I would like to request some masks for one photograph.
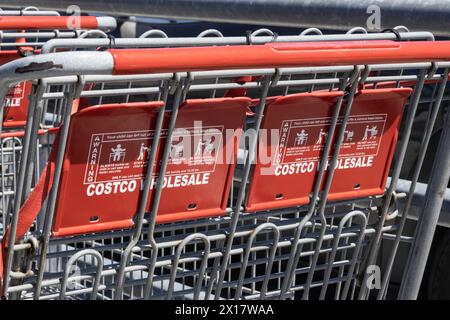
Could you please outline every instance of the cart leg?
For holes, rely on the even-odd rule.
[[[450,149],[448,145],[450,138],[450,113],[448,110],[446,117],[435,160],[435,164],[432,170],[426,194],[425,202],[417,224],[415,235],[406,266],[398,298],[411,300],[417,298],[426,264],[443,201],[445,192],[449,181],[450,173]]]

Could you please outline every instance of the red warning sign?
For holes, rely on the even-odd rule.
[[[55,236],[60,236],[130,227],[133,223],[132,219],[137,212],[148,161],[155,134],[154,128],[156,120],[157,111],[163,104],[155,102],[108,105],[87,108],[73,115],[66,152],[53,230]],[[243,125],[246,109],[250,103],[250,98],[224,98],[218,99],[189,100],[180,107],[178,115],[165,177],[163,183],[162,195],[157,216],[157,222],[166,222],[211,216],[225,213],[240,131]],[[157,173],[160,167],[161,149],[167,138],[167,128],[161,131],[160,149],[157,153],[157,161],[152,176],[150,197],[147,209],[149,211],[158,178]],[[170,114],[165,114],[165,128]]]
[[[129,175],[134,175],[140,179],[122,179],[123,171],[132,167],[135,159],[135,154],[140,151],[135,147],[142,141],[148,141],[148,138],[143,138],[143,133],[154,130],[158,110],[164,105],[160,102],[105,105],[99,107],[90,107],[72,115],[59,189],[53,228],[54,236],[60,236],[129,227],[133,225],[132,218],[138,207],[139,190],[143,169],[131,171]]]
[[[277,132],[277,136],[269,135],[266,142],[260,139],[258,161],[255,166],[247,200],[247,209],[253,211],[281,207],[307,204],[312,191],[331,123],[333,106],[342,93],[338,92],[319,92],[292,95],[279,98],[267,107],[262,127],[263,131]],[[398,134],[398,128],[405,103],[411,92],[409,88],[362,90],[355,98],[344,135],[344,140],[341,146],[328,200],[338,200],[375,195],[383,193]],[[342,116],[339,116],[337,131],[342,123]],[[328,158],[327,169],[330,164]]]
[[[283,121],[281,128],[281,139],[286,141],[286,145],[279,147],[277,158],[277,162],[281,165],[289,164],[308,161],[319,161],[328,135],[327,129],[331,126],[332,117],[319,118],[299,119]],[[339,159],[351,159],[357,157],[362,157],[363,159],[357,162],[348,160],[339,161],[339,168],[346,168],[370,165],[370,159],[373,159],[378,153],[387,118],[387,114],[377,114],[375,115],[368,115],[350,116],[345,133],[343,143],[340,150]],[[342,116],[338,121],[338,125],[342,123]],[[313,140],[308,143],[309,138]]]
[[[148,155],[150,154],[150,149],[153,142],[154,130],[144,130],[142,131],[136,131],[116,132],[93,134],[91,138],[89,154],[85,173],[84,184],[89,186],[87,192],[89,196],[103,194],[104,191],[102,187],[93,188],[101,183],[114,183],[118,181],[143,179],[143,169],[147,164]]]
[[[177,119],[176,128],[182,130],[176,130],[172,140],[171,160],[168,165],[166,177],[164,178],[162,196],[157,218],[157,222],[163,222],[220,215],[225,213],[237,155],[237,150],[247,109],[251,102],[250,98],[218,98],[208,99],[188,100],[180,109]],[[154,177],[155,184],[158,177]]]

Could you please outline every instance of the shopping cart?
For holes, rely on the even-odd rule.
[[[398,215],[395,192],[414,118],[425,82],[437,88],[425,130],[423,148],[425,152],[448,77],[447,42],[337,41],[333,42],[293,43],[220,47],[118,50],[102,52],[65,52],[23,58],[0,67],[3,94],[7,85],[26,80],[37,80],[29,114],[42,111],[42,99],[61,99],[64,103],[63,124],[48,164],[36,187],[23,204],[15,201],[12,220],[5,238],[3,292],[8,298],[61,299],[222,298],[252,299],[263,298],[368,298],[367,269],[373,266],[383,237],[401,237],[401,223],[390,224]],[[183,161],[177,162],[179,129],[191,129],[195,150],[207,153],[202,144],[210,141],[203,127],[214,128],[218,143],[214,152],[234,150],[224,163],[217,163],[218,169],[204,170],[211,162],[190,163],[190,172]],[[285,122],[295,134],[288,155],[301,175],[275,174],[270,171],[272,161],[278,161],[279,150],[270,151],[262,133],[277,127],[282,134]],[[26,159],[36,146],[37,121],[27,121],[16,199],[21,199],[29,168]],[[125,96],[125,102],[84,108],[72,114],[72,101],[80,97],[115,96]],[[353,141],[346,141],[350,136],[376,154],[361,156],[375,158],[345,163],[343,152],[352,152]],[[181,188],[176,187],[176,176],[182,173],[204,174]],[[115,83],[116,89],[85,90],[87,83]],[[21,241],[41,209],[43,224]],[[305,127],[315,127],[309,134],[311,144],[296,135]],[[246,89],[243,97],[223,97],[232,89]],[[266,150],[270,161],[268,166],[254,150]],[[306,152],[314,170],[303,167],[302,152]],[[127,97],[146,94],[144,101],[129,103]],[[129,88],[129,82],[146,83],[146,88]],[[104,145],[105,157],[97,153],[97,141]],[[65,85],[62,92],[48,91],[47,87]],[[131,160],[121,155],[131,150],[136,152]],[[401,140],[391,166],[398,135]],[[115,192],[104,185],[117,182]],[[88,173],[88,164],[94,164],[94,175]],[[236,133],[230,138],[225,135],[226,128]],[[248,143],[239,144],[242,135],[248,137]],[[312,150],[301,149],[303,144],[313,145]],[[211,99],[190,99],[201,94]],[[235,79],[244,77],[251,80],[238,83]],[[79,185],[81,192],[74,193],[74,183]],[[284,141],[281,135],[276,140],[279,147]],[[444,152],[436,161],[446,162]],[[203,121],[201,126],[190,125],[197,120]],[[73,206],[75,200],[87,207]],[[141,150],[146,152],[136,165]],[[320,129],[327,129],[327,135],[320,135]],[[302,188],[286,188],[288,183]],[[414,179],[409,196],[414,192]],[[385,190],[388,173],[391,177]],[[43,69],[28,69],[33,65]],[[203,179],[208,172],[210,180]]]
[[[51,52],[59,48],[78,48],[86,47],[90,48],[107,47],[154,47],[183,46],[234,45],[250,43],[253,44],[261,44],[275,41],[280,42],[287,42],[300,41],[304,42],[315,41],[360,40],[377,40],[388,39],[405,41],[418,40],[434,40],[433,34],[426,32],[410,32],[404,27],[396,27],[391,32],[378,34],[374,33],[369,34],[362,28],[355,28],[344,34],[331,34],[323,35],[321,31],[315,28],[307,29],[298,36],[279,36],[268,29],[261,29],[252,33],[248,33],[246,37],[223,37],[220,31],[212,29],[201,32],[197,38],[168,38],[162,30],[151,30],[145,33],[138,39],[115,39],[112,42],[110,39],[68,40],[56,40],[50,41],[42,47],[43,52]],[[128,102],[130,98],[130,94],[126,95],[125,100],[115,96],[116,90],[112,90],[103,92],[107,99],[111,99],[110,94],[114,96],[111,101],[123,101]],[[241,94],[245,95],[246,89],[235,88],[227,91],[226,96],[232,96],[233,94]],[[146,92],[146,88],[135,88],[134,90],[130,90],[131,98],[136,94],[142,94]],[[108,84],[103,82],[92,84],[93,87],[99,86],[103,91]],[[138,85],[143,81],[133,82],[128,82],[128,88]],[[427,99],[426,94],[420,99],[421,103],[419,106],[425,105]],[[247,78],[251,79],[253,77],[241,77],[234,80],[242,84],[242,79]],[[104,97],[100,96],[98,100],[91,101],[93,103],[101,103]],[[215,90],[212,90],[210,96],[215,96]],[[402,171],[405,171],[408,166],[404,165]],[[386,284],[390,276],[384,278]],[[395,256],[396,249],[394,248],[392,256]],[[429,106],[427,104],[423,109],[427,110]],[[401,85],[408,85],[404,80]],[[313,90],[314,86],[313,84],[309,90]],[[92,94],[86,96],[92,98]],[[252,121],[250,118],[246,121]]]
[[[0,53],[0,60],[2,64],[24,56],[39,54],[41,45],[48,39],[57,38],[73,38],[78,37],[83,38],[93,36],[107,36],[102,30],[107,31],[115,27],[115,19],[108,17],[95,17],[81,16],[77,21],[78,25],[74,26],[70,21],[75,17],[61,17],[57,12],[49,11],[37,11],[34,7],[24,8],[21,12],[12,11],[1,11],[3,16],[0,22],[0,34],[2,51]],[[2,115],[2,139],[0,164],[1,168],[1,193],[2,197],[0,213],[0,234],[3,234],[3,227],[8,223],[15,187],[17,169],[27,115],[28,101],[32,86],[30,82],[23,81],[11,88],[3,101],[4,111]],[[39,153],[34,156],[34,177],[30,175],[27,190],[32,187],[33,181],[37,181],[43,165],[47,160],[47,155],[52,139],[48,134],[53,128],[58,126],[58,119],[60,119],[60,106],[45,104],[45,111],[41,114]]]

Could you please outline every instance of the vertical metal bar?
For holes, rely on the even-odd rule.
[[[379,247],[381,243],[382,231],[394,192],[400,175],[408,144],[417,108],[419,103],[425,80],[426,70],[421,70],[419,74],[414,93],[410,101],[405,122],[404,134],[400,143],[398,155],[393,170],[390,184],[386,194],[380,214],[380,219],[377,225],[377,231],[374,237],[369,250],[367,262],[365,266],[366,267],[373,265],[376,260]],[[358,299],[362,299],[367,298],[368,292],[369,291],[366,285],[369,274],[365,271]]]
[[[266,222],[256,227],[249,237],[247,243],[245,250],[244,256],[242,260],[242,265],[240,271],[238,282],[235,293],[234,299],[237,300],[241,298],[243,284],[247,268],[252,247],[256,237],[259,233],[266,229],[271,229],[274,235],[274,238],[268,259],[267,265],[265,271],[265,275],[263,283],[261,289],[261,300],[265,297],[272,267],[279,239],[280,232],[278,228],[275,224]]]
[[[36,106],[36,87],[30,95],[28,112],[24,136],[23,139],[22,152],[18,177],[16,186],[15,199],[22,199],[22,192],[25,181],[27,159],[31,145],[31,140],[33,124],[33,117]],[[18,219],[21,203],[20,201],[14,201],[11,224],[10,225],[10,232],[5,267],[3,285],[3,296],[7,298],[7,294],[9,285],[9,278],[12,265],[14,252],[13,249],[15,242]],[[1,103],[1,115],[3,114],[3,103]],[[0,117],[0,129],[2,124],[2,115]]]
[[[42,236],[40,255],[38,267],[38,273],[36,279],[36,284],[34,294],[34,299],[38,300],[40,296],[43,277],[46,264],[47,250],[48,250],[51,231],[56,205],[60,179],[64,157],[65,149],[67,142],[70,124],[72,105],[74,98],[79,96],[84,86],[84,80],[80,77],[79,81],[72,90],[68,92],[64,112],[64,118],[60,133],[60,140],[58,146],[58,153],[55,165],[54,181],[49,196],[47,208],[45,215],[44,228]]]
[[[269,252],[268,262],[267,263],[265,271],[264,280],[261,287],[260,294],[260,299],[264,299],[266,296],[269,282],[273,266],[273,262],[274,262],[277,249],[280,237],[280,232],[279,228],[274,225],[272,226],[271,226],[274,232],[273,231],[274,238],[272,243],[272,247]]]
[[[285,276],[281,287],[280,298],[284,298],[294,278],[296,265],[300,257],[301,249],[303,245],[299,249],[298,242],[304,230],[304,227],[310,219],[314,212],[317,204],[317,200],[325,173],[326,166],[328,161],[328,155],[332,147],[334,132],[336,128],[342,104],[344,98],[342,95],[337,101],[334,107],[332,117],[332,122],[329,130],[321,160],[320,159],[319,170],[314,186],[307,214],[302,218],[297,227],[292,242],[290,256],[286,267]],[[343,91],[348,84],[356,81],[360,73],[360,68],[356,66],[349,79],[343,79],[338,90]]]
[[[153,277],[156,262],[158,253],[158,249],[156,241],[154,238],[154,233],[156,221],[156,217],[158,210],[161,194],[170,154],[172,142],[172,135],[175,129],[178,112],[179,107],[181,103],[181,99],[184,94],[184,87],[185,81],[178,85],[176,90],[172,107],[170,120],[169,122],[167,136],[161,160],[161,164],[156,183],[155,192],[151,209],[149,220],[148,240],[152,250],[150,261],[148,276],[143,297],[147,300],[150,295],[152,287]]]
[[[416,299],[417,297],[428,257],[444,197],[450,177],[450,149],[448,145],[450,140],[450,111],[447,112],[434,163],[427,188],[425,204],[423,208],[417,224],[413,244],[412,244],[400,290],[398,297],[400,299]]]
[[[43,109],[43,101],[39,99],[41,99],[44,92],[44,88],[45,86],[42,81],[40,81],[36,95],[37,104],[35,110],[33,117],[34,121],[33,122],[32,131],[30,139],[31,143],[28,156],[25,160],[26,162],[25,181],[23,186],[22,195],[21,199],[16,198],[22,203],[24,202],[29,192],[31,187],[34,170],[38,163],[34,163],[38,148],[39,141],[38,140],[38,131],[40,128],[40,122],[39,120],[41,117]]]
[[[163,96],[164,106],[158,112],[150,154],[147,164],[147,171],[144,180],[144,184],[139,205],[139,210],[136,217],[135,232],[121,256],[121,262],[119,270],[117,274],[115,299],[121,299],[123,290],[123,285],[125,273],[125,269],[130,259],[130,255],[134,246],[138,243],[142,230],[144,217],[150,192],[150,188],[152,180],[153,169],[155,165],[157,152],[162,129],[165,111],[168,92],[168,85],[163,88]]]
[[[212,267],[211,275],[209,281],[205,294],[205,300],[209,300],[210,297],[214,286],[214,280],[218,275],[218,269],[221,258],[219,255],[216,259],[215,257]],[[218,240],[217,243],[217,247],[220,248],[224,246],[225,240],[226,239],[222,240]],[[217,229],[219,229],[219,225],[217,225]]]
[[[411,182],[407,200],[403,209],[403,213],[399,225],[399,227],[396,233],[396,237],[384,270],[384,275],[381,288],[378,294],[378,300],[386,297],[389,282],[393,265],[396,257],[396,253],[399,245],[403,229],[407,219],[407,213],[409,212],[414,194],[415,187],[417,183],[422,166],[427,150],[430,139],[433,132],[434,125],[439,112],[443,96],[447,85],[449,70],[447,67],[441,75],[441,81],[436,99],[429,114],[426,130],[418,153],[419,155]]]
[[[249,178],[253,159],[256,159],[256,153],[258,141],[258,134],[262,122],[265,106],[266,99],[271,83],[270,77],[265,77],[264,85],[262,85],[257,112],[255,116],[255,123],[254,127],[255,133],[254,138],[250,140],[249,150],[247,158],[245,162],[242,179],[234,209],[230,216],[232,216],[229,229],[229,233],[224,250],[221,263],[220,270],[215,292],[215,297],[216,301],[220,296],[230,254],[234,238],[234,234],[237,226],[241,209],[245,196],[246,185]],[[215,270],[212,271],[212,278],[216,274]],[[212,282],[215,279],[211,279]]]
[[[1,235],[3,235],[3,233],[6,227],[6,217],[8,213],[6,209],[6,199],[5,192],[6,194],[5,185],[5,165],[6,159],[5,161],[4,146],[4,141],[0,139],[0,177],[1,193],[0,191],[1,199],[1,206],[2,212],[1,219],[0,223],[2,224]]]
[[[30,138],[31,143],[28,151],[28,155],[26,159],[20,160],[26,162],[25,167],[25,179],[22,188],[21,192],[22,198],[15,197],[15,202],[24,203],[29,192],[30,191],[35,167],[38,163],[35,163],[35,155],[36,157],[39,142],[38,139],[38,131],[40,127],[40,119],[42,114],[43,104],[41,99],[44,92],[44,86],[41,80],[38,82],[36,93],[34,96],[35,102],[36,105],[34,109],[31,133]],[[30,256],[28,255],[24,255],[18,259],[23,261],[15,261],[16,259],[13,260],[13,263],[17,263],[18,265],[29,262]],[[17,285],[22,283],[23,279],[14,281],[11,285]]]
[[[349,292],[352,281],[355,283],[354,279],[356,278],[353,276],[358,274],[359,266],[358,262],[363,251],[363,244],[361,241],[354,250],[356,251],[353,256],[348,271],[347,280],[346,278],[344,286],[341,293],[337,291],[336,294],[335,299],[338,299],[340,297],[341,300],[346,300]],[[338,276],[341,277],[343,276],[344,270],[346,268],[342,267]],[[365,223],[364,230],[367,226],[368,218],[365,218]],[[347,250],[344,250],[341,259],[345,257]],[[351,299],[353,299],[353,293],[351,293]],[[341,281],[338,286],[341,287]],[[364,239],[365,234],[363,234]],[[354,291],[354,285],[353,288]]]
[[[342,281],[339,281],[336,285],[334,292],[334,299],[336,300],[340,297],[342,289]],[[344,275],[345,267],[346,266],[342,266],[338,268],[337,277],[340,278]],[[347,254],[347,249],[343,249],[342,251],[341,249],[340,257],[341,261],[346,260]],[[353,223],[353,219],[349,219],[347,222],[345,227],[351,227]],[[348,236],[344,241],[343,246],[348,245],[349,241],[349,240]],[[334,217],[333,217],[331,222],[329,223],[334,226]],[[333,215],[336,211],[336,206],[333,206]],[[354,210],[353,204],[352,206],[351,210]]]
[[[337,162],[341,145],[343,141],[347,123],[349,119],[355,94],[357,89],[358,76],[353,78],[353,79],[347,101],[346,107],[342,119],[342,123],[336,138],[335,147],[332,158],[329,164],[327,176],[323,191],[320,197],[320,201],[318,209],[318,213],[321,224],[319,239],[317,240],[314,254],[312,260],[309,274],[308,272],[307,280],[305,284],[302,299],[309,299],[309,291],[318,261],[323,240],[326,230],[326,225],[325,210],[328,194],[333,181],[333,177]],[[334,137],[334,133],[329,133],[328,139],[332,140]],[[358,65],[354,69],[359,73],[361,69]],[[328,157],[324,153],[323,157]]]

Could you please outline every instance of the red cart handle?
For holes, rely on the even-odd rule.
[[[110,17],[79,16],[77,17],[69,16],[0,16],[0,30],[26,30],[49,29],[69,30],[72,29],[91,29],[112,30],[116,28],[116,22],[114,18]]]
[[[152,49],[113,49],[109,50],[114,60],[114,74],[137,74],[182,71],[199,71],[244,68],[262,68],[306,66],[343,65],[423,62],[424,61],[450,61],[450,41],[442,41],[430,42],[426,41],[408,42],[380,41],[345,41],[343,42],[294,43],[272,43],[263,45],[245,46],[170,48]]]

